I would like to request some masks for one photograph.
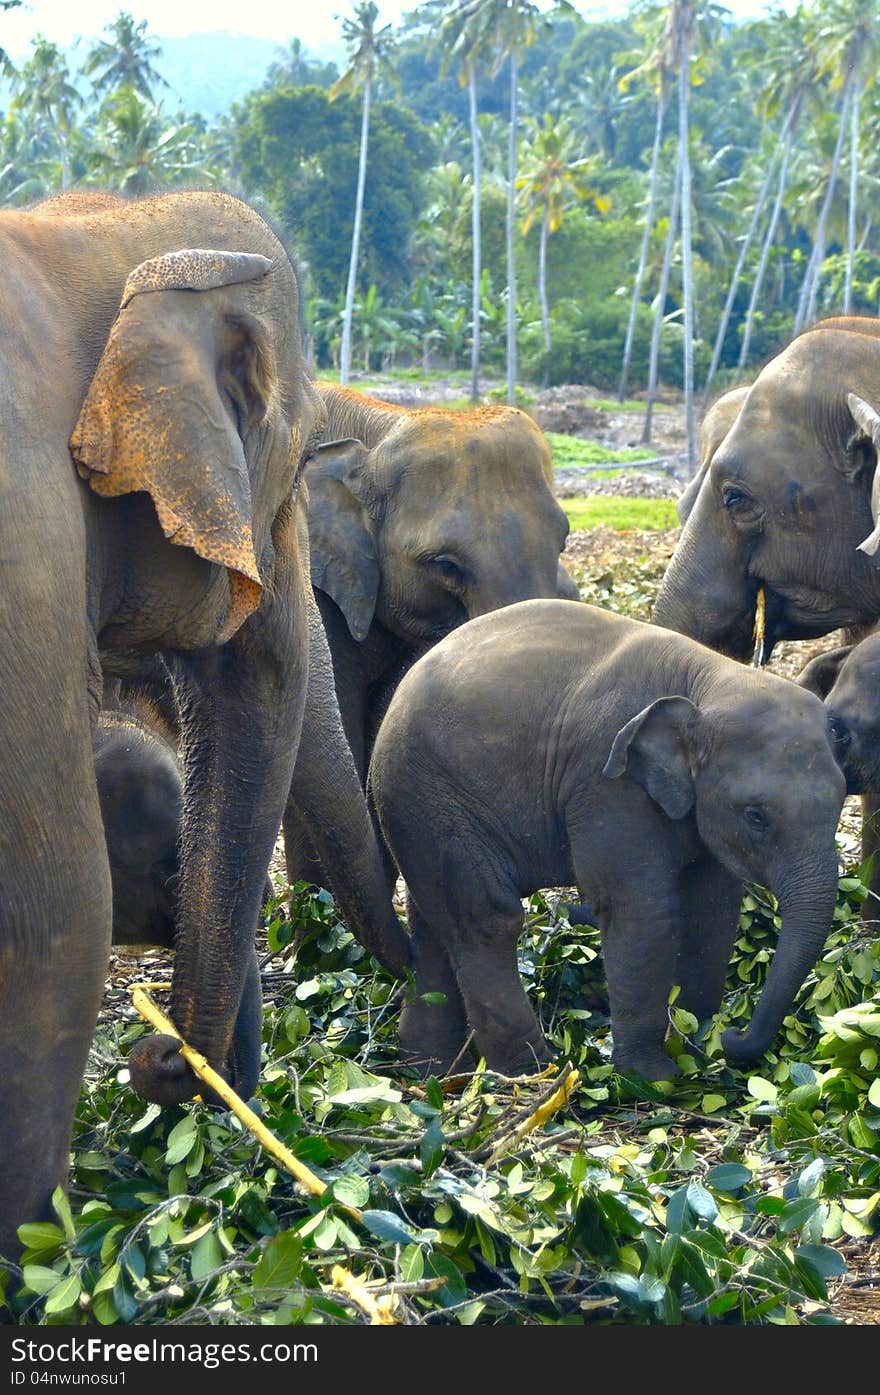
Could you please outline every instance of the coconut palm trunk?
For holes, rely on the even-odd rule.
[[[694,345],[694,291],[692,257],[692,225],[691,176],[689,150],[688,97],[690,85],[690,49],[688,27],[688,9],[684,5],[681,10],[679,43],[680,57],[679,84],[679,144],[678,157],[680,171],[682,281],[684,313],[684,398],[689,478],[693,473],[695,464],[693,359]]]
[[[667,103],[665,84],[662,78],[658,97],[653,147],[649,179],[648,197],[640,255],[633,291],[625,341],[622,368],[618,391],[619,400],[624,402],[631,359],[637,313],[647,262],[651,233],[653,229],[655,213],[657,180],[663,127]]]
[[[825,253],[827,223],[836,188],[852,91],[852,74],[845,83],[841,107],[839,131],[833,155],[825,196],[817,223],[813,247],[802,286],[794,326],[794,334],[799,333],[813,318],[815,314],[821,268]]]
[[[731,280],[724,306],[703,391],[703,404],[706,404],[719,363],[735,299],[739,286],[745,262],[760,223],[780,157],[785,152],[789,134],[796,112],[794,103],[790,108],[776,144],[755,204],[752,217],[740,250]]]
[[[352,327],[361,231],[366,174],[370,111],[371,79],[366,75],[363,86],[363,105],[355,211],[343,322],[340,361],[340,382],[344,385],[348,383],[350,374]]]
[[[473,188],[472,205],[472,329],[471,352],[471,401],[476,402],[479,398],[481,287],[481,149],[478,121],[478,111],[476,65],[471,63],[468,69],[469,114],[472,151]]]
[[[660,335],[662,327],[673,249],[678,226],[681,191],[681,163],[677,162],[673,194],[659,288],[651,339],[648,386],[646,411],[641,444],[650,444],[654,403],[658,374]]]
[[[507,254],[507,286],[508,294],[507,317],[507,402],[514,405],[517,374],[516,280],[515,269],[515,212],[517,145],[517,104],[518,62],[516,49],[512,46],[509,59],[510,103],[510,120],[508,162],[508,190],[506,232]]]
[[[738,382],[747,361],[756,311],[783,203],[787,180],[788,168],[793,140],[794,124],[788,130],[780,169],[776,196],[764,239],[760,258],[745,319],[744,332],[737,368],[736,381]]]
[[[851,120],[851,130],[848,215],[847,257],[844,299],[844,315],[852,314],[852,295],[855,253],[858,169],[859,113],[861,90],[861,83],[857,71],[853,81]]]

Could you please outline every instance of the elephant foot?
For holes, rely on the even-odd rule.
[[[649,1081],[656,1081],[670,1079],[680,1074],[679,1068],[673,1059],[662,1052],[649,1055],[631,1055],[612,1052],[612,1060],[615,1071],[622,1074],[637,1074]]]
[[[742,1032],[735,1028],[730,1028],[721,1035],[721,1044],[725,1057],[729,1064],[736,1067],[751,1064],[762,1056],[767,1048],[767,1042],[757,1042],[750,1036],[748,1031]]]
[[[152,1033],[136,1041],[128,1055],[128,1065],[132,1087],[143,1099],[165,1106],[187,1102],[202,1090],[201,1083],[179,1052],[180,1040],[167,1034]]]

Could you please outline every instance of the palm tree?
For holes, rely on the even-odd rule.
[[[658,298],[652,329],[649,364],[649,373],[646,410],[641,441],[647,445],[651,438],[653,407],[658,377],[660,334],[663,322],[669,275],[678,222],[681,198],[682,164],[676,161],[667,235],[665,243]]]
[[[472,211],[471,332],[471,400],[475,402],[479,399],[481,304],[481,221],[482,155],[478,116],[478,79],[487,55],[487,44],[483,9],[471,0],[459,0],[454,9],[442,19],[438,33],[441,55],[441,73],[445,73],[454,62],[460,66],[460,81],[468,86],[469,120],[472,163]],[[440,13],[446,8],[445,0],[436,0],[435,4],[422,7],[425,17],[429,19],[431,12]]]
[[[390,24],[377,31],[378,6],[371,0],[361,0],[355,7],[355,19],[343,19],[343,36],[349,49],[349,67],[328,90],[331,101],[342,93],[362,88],[363,104],[354,221],[343,324],[340,360],[340,383],[347,384],[350,376],[352,324],[357,276],[366,174],[371,97],[374,80],[390,56],[394,43]]]
[[[155,41],[146,37],[147,20],[136,23],[130,13],[121,10],[113,22],[105,26],[104,32],[110,38],[100,41],[90,50],[82,69],[83,75],[94,78],[93,85],[97,93],[109,93],[123,87],[129,88],[150,102],[154,101],[152,88],[157,84],[168,86],[165,80],[152,65],[152,61],[161,55],[161,48]]]
[[[671,70],[670,56],[665,45],[656,41],[655,35],[646,59],[636,68],[621,77],[619,85],[625,92],[637,76],[646,75],[656,90],[656,110],[646,209],[640,253],[631,299],[618,392],[619,400],[623,401],[625,397],[635,330],[637,311],[641,296],[655,216],[657,183],[663,126],[669,98]]]
[[[825,21],[817,36],[817,41],[826,50],[826,66],[835,71],[838,85],[844,78],[850,94],[850,168],[847,234],[847,259],[843,313],[850,314],[852,307],[852,280],[855,246],[858,176],[859,119],[861,94],[873,81],[880,48],[880,13],[875,0],[825,0]],[[815,292],[810,303],[815,305]],[[818,285],[818,272],[814,280]]]
[[[33,124],[47,123],[54,135],[61,164],[61,187],[66,190],[70,183],[70,157],[69,140],[75,112],[81,104],[80,96],[71,81],[66,60],[59,47],[38,34],[32,41],[33,54],[13,78],[13,109]]]
[[[777,167],[779,171],[776,195],[764,237],[746,319],[737,373],[738,377],[747,359],[754,318],[785,194],[794,135],[806,103],[815,92],[817,73],[811,30],[803,7],[789,16],[782,8],[756,26],[756,35],[760,41],[760,59],[755,68],[754,78],[763,96],[761,108],[765,117],[771,120],[784,112],[781,129],[776,137],[771,157],[765,164],[763,181],[755,203],[749,227],[743,240],[726,299],[703,392],[703,402],[707,401],[713,379],[719,363],[733,305],[751,244],[757,232]]]
[[[544,387],[549,385],[552,344],[546,282],[546,258],[548,237],[560,227],[566,211],[575,204],[591,199],[600,211],[607,211],[611,202],[597,192],[590,179],[597,166],[597,159],[578,157],[575,152],[575,139],[570,128],[562,118],[555,122],[550,116],[545,116],[543,124],[533,122],[533,134],[524,174],[517,179],[517,188],[523,193],[526,211],[521,227],[524,236],[540,217],[539,264],[539,293],[545,349]]]
[[[94,146],[90,154],[90,164],[102,183],[109,183],[122,193],[137,195],[195,178],[197,168],[192,129],[184,120],[169,126],[160,109],[147,102],[131,87],[123,87],[104,102],[100,113]]]

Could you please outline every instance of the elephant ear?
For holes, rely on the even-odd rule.
[[[858,549],[871,556],[875,555],[880,545],[880,471],[876,467],[877,459],[880,455],[880,416],[870,404],[853,393],[847,393],[847,404],[858,429],[850,438],[847,444],[848,452],[855,445],[867,443],[873,446],[875,454],[875,467],[872,484],[870,505],[874,527],[872,533],[858,545]]]
[[[824,701],[835,685],[841,670],[852,651],[853,645],[846,645],[821,654],[810,661],[796,678],[797,684],[805,688]]]
[[[150,493],[164,535],[174,544],[191,548],[198,556],[227,568],[231,603],[217,642],[228,640],[260,602],[261,580],[255,555],[250,479],[242,441],[220,394],[220,386],[235,403],[242,431],[261,424],[278,397],[277,373],[269,339],[261,323],[251,315],[217,317],[219,340],[203,345],[204,325],[195,317],[192,340],[180,332],[180,317],[169,315],[164,293],[186,291],[206,296],[214,290],[263,278],[273,264],[262,255],[187,248],[148,260],[129,274],[116,318],[69,443],[80,474],[99,496],[114,497],[141,490]]]
[[[659,698],[640,712],[618,731],[602,774],[615,780],[626,772],[638,782],[671,819],[681,819],[691,810],[695,799],[692,759],[695,732],[699,714],[696,706],[689,699],[679,696]]]
[[[312,585],[330,597],[342,612],[354,639],[360,643],[365,639],[373,619],[379,591],[380,573],[372,520],[366,508],[351,487],[362,473],[370,451],[356,438],[325,443],[314,452],[307,476],[309,496],[308,514]]]

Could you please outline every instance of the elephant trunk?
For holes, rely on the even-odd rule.
[[[783,925],[763,992],[745,1031],[730,1029],[722,1035],[722,1045],[727,1059],[734,1065],[746,1064],[759,1058],[769,1049],[780,1026],[805,978],[820,956],[832,923],[837,891],[837,859],[833,854],[825,858],[818,872],[813,867],[808,882],[802,882],[794,892],[780,897]]]
[[[177,938],[170,1014],[183,1039],[206,1056],[244,1098],[253,1093],[259,1074],[258,986],[254,981],[254,939],[269,862],[279,830],[301,726],[305,692],[304,607],[301,594],[284,586],[278,571],[273,602],[251,618],[227,645],[174,657],[174,680],[182,717],[185,796]],[[137,1041],[128,1058],[133,1085],[144,1097],[165,1104],[181,1102],[202,1089],[171,1038],[149,1036]],[[243,995],[249,1000],[241,1015]]]
[[[733,544],[719,533],[719,523],[712,513],[714,502],[701,490],[660,587],[653,611],[653,623],[684,634],[735,659],[746,660],[752,655],[756,603],[760,581],[748,577],[744,562],[738,557]]]

